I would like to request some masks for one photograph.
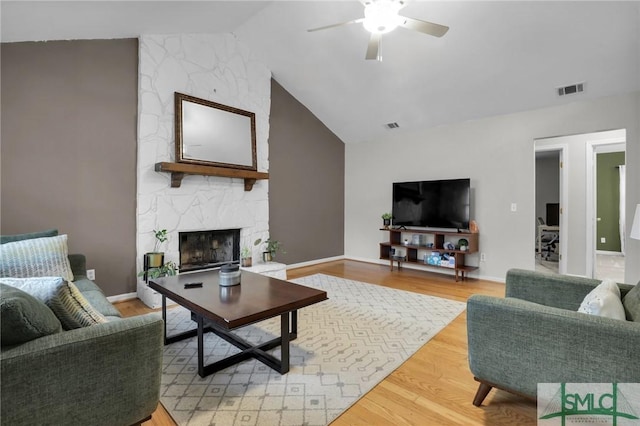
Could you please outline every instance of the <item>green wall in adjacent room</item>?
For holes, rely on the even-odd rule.
[[[621,248],[619,228],[619,205],[620,201],[619,186],[619,170],[618,166],[625,164],[625,152],[613,152],[611,153],[603,153],[597,154],[597,234],[596,249],[602,251],[621,252]],[[606,242],[602,243],[600,238],[605,238]]]

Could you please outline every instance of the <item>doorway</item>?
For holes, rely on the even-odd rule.
[[[626,199],[625,195],[626,179],[625,157],[626,151],[626,133],[624,129],[619,135],[610,139],[587,141],[587,167],[586,171],[587,185],[587,224],[592,226],[587,227],[588,241],[592,244],[588,246],[587,270],[594,279],[612,279],[618,282],[624,282],[625,272],[625,250],[626,242],[625,215]]]
[[[567,245],[563,241],[567,236],[568,228],[566,222],[567,212],[566,208],[568,204],[565,198],[567,191],[565,187],[567,166],[565,162],[567,146],[563,144],[542,145],[535,147],[535,243],[535,267],[537,271],[566,274]]]
[[[560,151],[559,192],[560,197],[559,208],[559,252],[558,273],[563,274],[591,277],[596,277],[597,260],[613,260],[598,256],[596,241],[598,237],[596,224],[597,216],[596,206],[597,196],[595,192],[597,183],[597,154],[607,151],[624,151],[627,131],[620,129],[608,131],[535,139],[534,144],[535,155],[545,151]],[[533,211],[531,217],[532,223],[536,223],[538,214]],[[614,237],[605,237],[606,241]],[[624,274],[623,268],[619,273]]]

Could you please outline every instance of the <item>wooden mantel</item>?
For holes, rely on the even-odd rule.
[[[160,162],[155,164],[155,171],[160,172],[167,172],[171,173],[171,187],[180,187],[182,180],[185,175],[194,175],[215,176],[244,179],[244,183],[245,191],[251,191],[255,182],[262,179],[269,179],[268,173],[254,171],[202,165],[198,165],[185,163]]]

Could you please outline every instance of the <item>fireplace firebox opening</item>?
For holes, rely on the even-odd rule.
[[[222,265],[232,263],[239,263],[240,259],[240,229],[227,229],[223,230],[214,230],[183,232],[179,232],[179,248],[180,260],[179,271],[183,272],[220,267]]]

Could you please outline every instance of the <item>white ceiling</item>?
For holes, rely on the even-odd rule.
[[[383,62],[364,61],[369,34],[358,24],[309,33],[305,29],[362,18],[363,6],[357,1],[283,1],[109,2],[86,1],[56,2],[2,1],[0,5],[2,41],[123,38],[145,34],[234,32],[272,70],[274,78],[310,110],[346,143],[364,142],[396,133],[491,116],[640,90],[640,1],[611,2],[579,1],[556,2],[410,1],[400,14],[449,26],[449,32],[440,39],[400,28],[382,38]],[[558,98],[555,87],[586,81],[586,92]],[[397,121],[401,129],[388,130],[384,124]]]

